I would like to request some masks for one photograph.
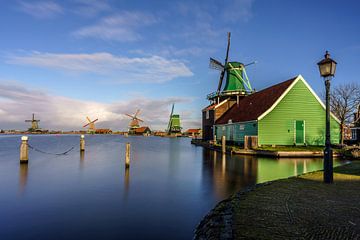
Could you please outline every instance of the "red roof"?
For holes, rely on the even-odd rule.
[[[142,127],[140,127],[135,129],[135,133],[144,133],[147,129],[151,130],[146,126]]]
[[[208,106],[203,109],[202,111],[205,111],[214,109],[217,104],[212,104]]]
[[[230,119],[234,122],[241,122],[255,120],[262,114],[272,106],[276,101],[286,90],[292,83],[296,78],[296,77],[293,78],[278,84],[272,86],[258,92],[252,94],[241,99],[238,104],[234,104],[227,112],[216,121],[216,124],[227,124]]]
[[[200,133],[201,130],[199,129],[189,129],[188,128],[187,133]]]

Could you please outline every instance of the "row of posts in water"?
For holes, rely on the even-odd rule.
[[[27,136],[23,136],[21,137],[20,154],[20,163],[24,163],[27,164],[29,159],[29,149],[28,138]],[[130,143],[126,143],[125,158],[125,168],[129,168],[130,166]],[[84,135],[81,135],[80,138],[80,152],[85,152],[85,139]]]

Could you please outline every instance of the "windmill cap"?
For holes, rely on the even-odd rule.
[[[23,141],[27,141],[28,140],[28,136],[22,136],[21,139]]]

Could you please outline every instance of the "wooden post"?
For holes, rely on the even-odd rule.
[[[81,135],[80,138],[80,152],[86,151],[85,150],[85,142],[84,135]]]
[[[248,150],[248,143],[249,139],[247,135],[245,135],[244,138],[244,150]]]
[[[216,144],[217,143],[216,134],[214,134],[214,136],[213,143]]]
[[[226,153],[226,137],[224,136],[222,136],[222,153]]]
[[[22,142],[20,148],[20,163],[28,163],[28,137],[26,136],[22,136],[21,138]]]
[[[126,143],[126,149],[125,164],[125,168],[129,168],[130,166],[130,143]]]

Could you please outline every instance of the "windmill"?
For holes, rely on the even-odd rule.
[[[88,133],[93,133],[91,134],[95,133],[96,129],[95,126],[95,122],[99,120],[97,119],[96,119],[92,121],[91,121],[89,117],[87,116],[86,118],[88,122],[88,123],[83,126],[83,127],[87,127],[88,125]]]
[[[252,62],[248,64],[244,64],[240,62],[228,62],[229,57],[230,41],[231,34],[232,33],[228,32],[228,37],[226,55],[225,59],[224,64],[214,58],[210,58],[209,67],[221,71],[220,75],[217,91],[212,93],[208,95],[208,99],[213,101],[217,99],[218,101],[233,96],[244,96],[252,92],[253,90],[245,70],[245,67],[257,62]],[[225,75],[226,72],[226,82],[222,91],[221,89]]]
[[[131,120],[129,124],[129,134],[134,134],[136,129],[140,127],[139,121],[140,122],[145,122],[142,119],[138,118],[139,112],[140,114],[140,109],[138,109],[134,115],[126,114],[125,115],[131,118]]]
[[[36,120],[35,118],[35,114],[33,112],[32,117],[32,119],[30,120],[25,120],[25,122],[31,122],[31,127],[27,130],[30,131],[39,131],[40,129],[38,123],[39,121],[40,123],[40,120]]]
[[[166,131],[168,135],[180,134],[182,129],[180,123],[180,115],[172,113],[174,112],[174,105],[173,103],[172,108],[170,115],[168,126]]]

